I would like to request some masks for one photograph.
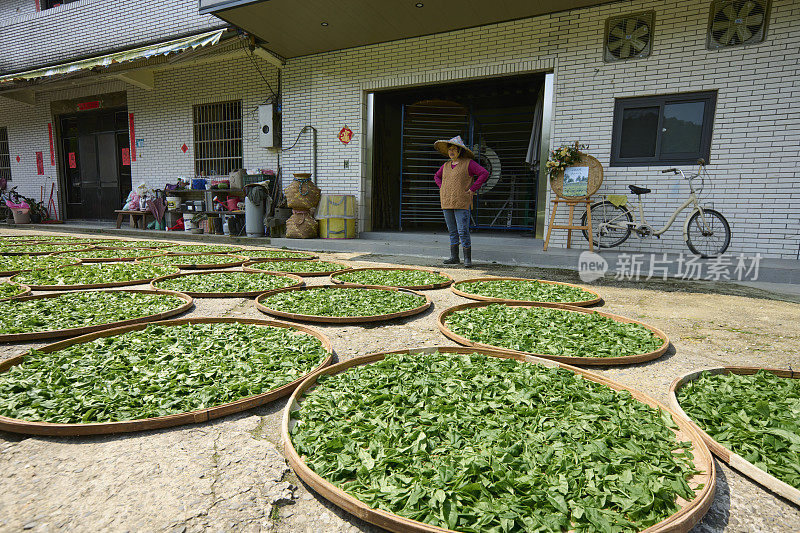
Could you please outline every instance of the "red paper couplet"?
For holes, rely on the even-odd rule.
[[[53,138],[52,123],[48,123],[49,145],[50,152],[51,166],[55,166],[55,160],[54,149]]]
[[[121,151],[122,160],[122,164],[125,166],[130,166],[131,162],[130,157],[130,149],[128,148],[122,148]]]
[[[95,101],[80,102],[77,106],[79,111],[98,109],[102,106],[99,100]]]
[[[77,168],[76,159],[76,153],[74,152],[69,152],[68,154],[68,158],[69,168],[73,169]]]
[[[134,114],[129,112],[129,141],[131,153],[131,160],[136,162],[136,140],[134,128]]]
[[[43,152],[39,151],[40,152],[36,152],[36,156],[37,172],[38,175],[44,175],[44,173]]]

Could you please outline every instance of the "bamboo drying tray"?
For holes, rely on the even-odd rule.
[[[447,278],[449,281],[432,284],[404,286],[393,286],[410,290],[432,290],[445,288],[449,286],[453,283],[453,278],[448,274],[443,272],[417,268],[399,267],[366,267],[364,268],[354,268],[336,272],[330,275],[331,282],[348,286],[362,286],[364,285],[352,282],[348,282],[337,279],[340,274],[371,270],[398,271],[421,271],[436,274]]]
[[[76,252],[90,250],[92,247],[88,242],[86,246],[80,246],[85,243],[71,243],[63,243],[65,244],[74,245],[77,247],[63,250],[59,250],[55,252],[51,250],[45,251],[25,251],[21,249],[18,251],[10,251],[7,249],[0,251],[0,255],[28,255],[33,256],[50,255],[54,253],[65,252]],[[37,243],[35,243],[14,245],[17,246],[26,246],[38,244],[44,244],[49,245],[56,244],[60,244],[62,243],[45,242]]]
[[[32,290],[51,291],[67,291],[76,290],[112,288],[138,285],[150,282],[153,278],[144,278],[142,279],[114,282],[91,284],[63,285],[30,285]],[[178,266],[172,267],[178,272]],[[10,281],[14,281],[14,277],[12,277]]]
[[[320,285],[316,286],[278,289],[261,294],[256,300],[256,306],[258,310],[266,314],[294,320],[338,324],[351,324],[386,321],[419,314],[431,307],[432,303],[429,297],[423,294],[404,289],[380,286],[355,286],[345,287],[341,285]],[[262,301],[272,295],[283,292],[304,290],[303,291],[315,290],[329,288],[356,290],[378,290],[406,292],[425,299],[425,303],[413,309],[387,314],[349,317],[339,316],[327,316],[298,314],[275,310],[266,306]]]
[[[598,293],[594,291],[578,285],[568,283],[545,280],[508,277],[480,277],[460,281],[451,285],[451,291],[456,294],[469,299],[494,302],[507,303],[513,302],[516,303],[537,304],[544,303],[558,303],[562,305],[567,305],[581,307],[595,305],[603,301]],[[484,296],[463,291],[457,288],[458,283],[466,283],[488,281],[500,281],[500,280],[523,281],[535,281],[541,283],[566,286],[580,289],[593,294],[595,298],[588,300],[568,302],[553,302],[537,301],[515,300]]]
[[[349,269],[349,265],[340,262],[330,261],[324,261],[344,266],[346,269],[311,272],[269,270],[269,263],[280,262],[291,262],[289,263],[309,261],[319,262],[313,259],[305,259],[291,258],[289,259],[258,259],[245,262],[244,271],[274,274],[287,273],[302,277],[317,277],[328,276],[334,273],[342,272]],[[253,266],[256,265],[262,265],[266,268],[258,268]]]
[[[564,364],[531,356],[484,349],[441,347],[427,347],[369,354],[338,363],[313,374],[300,384],[292,394],[283,413],[281,431],[284,453],[290,465],[297,475],[317,492],[335,505],[368,522],[391,531],[402,533],[455,533],[450,530],[433,526],[378,509],[372,508],[334,485],[311,470],[292,445],[290,432],[294,425],[290,416],[291,412],[299,409],[304,393],[314,387],[319,376],[338,374],[350,368],[379,361],[389,354],[423,354],[437,351],[441,353],[467,354],[477,352],[491,356],[519,360],[551,367],[560,367],[580,375],[586,379],[618,391],[627,390],[638,401],[669,413],[679,428],[675,431],[678,442],[692,442],[695,467],[700,473],[690,480],[690,485],[696,488],[702,484],[702,488],[696,490],[695,498],[688,502],[678,497],[679,510],[668,518],[646,529],[645,533],[682,533],[688,531],[701,520],[712,504],[714,499],[716,474],[713,460],[708,448],[694,426],[667,406],[640,392],[592,372]]]
[[[13,296],[8,297],[4,298],[0,298],[0,302],[6,301],[19,298],[30,295],[32,291],[30,287],[26,285],[14,282],[10,282],[15,284],[21,288],[23,291]]]
[[[625,317],[595,310],[572,306],[550,303],[529,304],[509,302],[503,304],[514,307],[541,307],[558,309],[564,311],[588,314],[597,314],[619,322],[639,324],[647,329],[664,342],[658,349],[650,352],[628,356],[616,357],[588,357],[560,356],[545,354],[536,354],[475,342],[454,332],[447,327],[445,321],[446,317],[454,312],[469,308],[482,307],[494,304],[494,302],[473,302],[452,307],[443,311],[439,316],[437,322],[439,330],[447,337],[462,345],[494,350],[506,353],[520,355],[530,355],[571,365],[590,365],[595,366],[635,364],[656,359],[665,353],[668,348],[670,342],[667,336],[660,330],[650,325]]]
[[[127,262],[153,258],[162,256],[167,254],[164,252],[160,252],[154,249],[152,251],[152,255],[136,256],[125,256],[124,253],[130,248],[106,247],[102,247],[96,246],[86,251],[95,250],[119,250],[119,257],[82,257],[76,258],[82,263],[122,262]],[[69,251],[63,251],[61,252],[56,252],[50,255],[55,256],[70,253],[74,253]]]
[[[239,255],[246,256],[249,261],[256,261],[268,259],[281,260],[310,260],[317,259],[319,256],[310,252],[290,250],[272,249],[266,248],[268,249],[243,249],[236,253]],[[277,257],[249,256],[247,252],[266,252],[264,251],[277,252],[285,252],[290,253],[293,255],[285,258]]]
[[[668,399],[670,407],[691,422],[714,455],[727,464],[738,471],[764,487],[795,504],[800,506],[800,490],[757,467],[739,455],[730,450],[718,442],[695,423],[683,410],[678,402],[676,394],[677,390],[686,384],[697,379],[704,370],[714,374],[724,374],[753,375],[761,369],[783,378],[800,379],[800,372],[768,368],[746,367],[717,367],[690,372],[674,380],[670,387]]]
[[[22,272],[30,271],[35,269],[17,269],[19,270],[0,271],[0,277],[13,276]],[[72,266],[77,265],[82,263],[78,258],[73,261],[67,262],[53,267],[58,268],[65,266]],[[55,255],[54,253],[49,255]]]
[[[116,328],[125,326],[162,320],[178,315],[190,310],[194,304],[192,297],[180,292],[168,290],[130,289],[125,289],[113,292],[124,292],[150,294],[168,294],[184,300],[183,304],[175,308],[159,313],[119,321],[88,326],[64,329],[11,334],[0,334],[0,342],[22,342],[65,337],[73,337],[111,328]],[[38,299],[54,298],[67,293],[65,292],[57,292],[43,295],[19,297],[15,298],[22,301]],[[98,291],[102,292],[111,292],[113,291]]]
[[[192,297],[207,298],[252,298],[264,293],[264,290],[240,292],[210,292],[180,291]],[[192,276],[200,276],[215,273],[235,273],[233,272],[245,273],[250,272],[246,270],[206,270],[208,271],[196,272],[178,273],[154,279],[150,283],[150,287],[155,290],[168,290],[166,289],[161,289],[157,286],[159,282],[170,279]],[[295,283],[287,287],[300,287],[306,283],[299,277],[291,274],[280,273],[275,275],[292,279]]]
[[[308,334],[320,340],[328,355],[322,363],[309,373],[289,383],[265,393],[244,398],[214,407],[188,412],[152,418],[114,422],[77,424],[61,424],[41,422],[32,422],[0,416],[0,430],[33,435],[76,436],[131,432],[163,428],[186,424],[203,422],[263,405],[289,394],[304,380],[331,363],[334,353],[330,341],[321,333],[306,327],[275,321],[258,319],[209,317],[209,318],[187,318],[153,323],[167,327],[184,324],[217,323],[234,323],[255,324],[292,329]],[[50,353],[77,344],[81,344],[100,338],[120,335],[124,333],[143,329],[152,324],[146,323],[105,330],[51,344],[38,349],[39,352]],[[14,366],[23,362],[27,352],[0,363],[0,373]]]
[[[220,256],[220,262],[211,264],[197,264],[191,263],[170,265],[184,270],[201,269],[218,269],[238,267],[242,265],[247,259],[246,257],[232,254],[216,253],[171,253],[161,255],[188,257],[186,258],[202,255],[213,255]]]

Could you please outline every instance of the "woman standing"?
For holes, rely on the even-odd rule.
[[[440,190],[440,201],[450,237],[450,258],[444,261],[444,264],[459,264],[459,242],[463,246],[465,267],[471,267],[471,243],[469,230],[470,220],[470,209],[475,192],[488,180],[489,172],[473,160],[475,154],[466,147],[461,137],[457,136],[447,140],[439,140],[434,143],[434,149],[450,158],[435,174],[434,179]]]

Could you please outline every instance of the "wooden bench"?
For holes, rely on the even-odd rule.
[[[137,222],[141,225],[141,229],[146,229],[146,220],[148,215],[152,216],[152,212],[147,211],[114,210],[117,215],[116,226],[117,229],[121,228],[124,216],[128,215],[131,228],[137,228]]]

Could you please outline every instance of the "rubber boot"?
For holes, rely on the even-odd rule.
[[[463,265],[465,268],[469,268],[472,266],[471,253],[471,247],[464,247],[463,250],[464,258]]]
[[[459,259],[459,245],[457,244],[455,245],[450,245],[450,258],[443,261],[443,264],[459,264],[460,260]]]

